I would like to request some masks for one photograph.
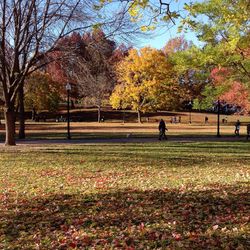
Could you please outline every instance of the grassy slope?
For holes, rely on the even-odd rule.
[[[88,145],[75,145],[30,147],[0,148],[0,209],[1,213],[0,222],[0,249],[56,249],[85,248],[102,249],[106,248],[141,249],[163,248],[161,249],[179,249],[246,249],[248,243],[249,229],[249,182],[250,146],[248,142],[188,143],[165,142],[167,143]]]

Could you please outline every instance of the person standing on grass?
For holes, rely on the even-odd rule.
[[[166,128],[166,125],[163,119],[161,119],[159,123],[159,128],[158,126],[159,130],[159,140],[166,139],[167,139],[165,132],[165,131],[169,129]]]
[[[238,136],[241,134],[239,133],[240,131],[240,126],[241,124],[239,120],[237,120],[237,122],[235,124],[235,135]]]
[[[205,116],[205,124],[209,123],[208,122],[208,118],[209,117]]]

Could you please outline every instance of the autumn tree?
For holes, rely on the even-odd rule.
[[[228,90],[223,93],[219,98],[223,101],[233,106],[237,106],[240,107],[241,111],[240,112],[244,114],[247,114],[250,110],[249,91],[244,84],[240,83],[241,82],[233,81],[235,82],[230,82],[230,85],[228,86]]]
[[[178,52],[184,51],[191,47],[192,43],[187,41],[184,37],[185,36],[179,36],[181,37],[176,37],[172,39],[170,39],[162,49],[164,53],[168,56]]]
[[[161,108],[170,104],[175,90],[179,85],[175,82],[174,72],[172,70],[172,66],[168,61],[163,52],[152,48],[147,47],[138,51],[134,49],[130,50],[129,54],[117,67],[118,78],[120,82],[116,87],[111,97],[111,103],[114,108],[124,108],[129,107],[138,112],[138,122],[141,122],[141,113],[152,110],[157,110],[157,108]]]
[[[239,80],[234,80],[229,77],[235,72],[232,69],[228,68],[214,68],[211,73],[211,77],[214,87],[218,89],[221,89],[220,94],[218,97],[220,100],[228,104],[233,106],[237,106],[241,108],[241,113],[245,113],[249,112],[250,108],[249,89]]]
[[[38,69],[51,62],[50,52],[59,50],[58,41],[73,31],[80,30],[82,31],[95,26],[101,26],[109,30],[109,33],[121,33],[126,34],[131,28],[128,21],[127,14],[124,10],[124,8],[98,14],[99,9],[95,7],[100,2],[97,0],[90,1],[84,0],[49,0],[45,1],[35,0],[2,0],[0,5],[0,82],[3,87],[5,106],[6,134],[5,145],[15,145],[15,111],[18,93],[19,98],[23,103],[22,92],[24,83],[27,76]]]
[[[0,81],[3,88],[5,105],[6,137],[5,145],[15,145],[15,108],[18,92],[23,88],[24,82],[27,76],[42,66],[39,61],[45,58],[47,53],[54,50],[58,40],[74,29],[90,27],[91,23],[91,15],[87,20],[88,12],[86,2],[78,0],[65,0],[53,1],[25,0],[21,1],[13,0],[2,0],[0,4]],[[74,27],[71,25],[74,21]]]
[[[58,50],[53,51],[49,55],[51,62],[45,67],[45,71],[50,74],[53,80],[61,85],[61,90],[60,94],[61,98],[65,98],[66,94],[67,94],[65,88],[66,83],[70,82],[73,87],[71,93],[71,98],[76,99],[80,97],[77,88],[76,80],[73,75],[78,73],[79,64],[78,63],[80,57],[85,60],[89,60],[89,54],[87,53],[86,46],[83,41],[82,36],[77,32],[73,32],[73,33],[60,39],[57,44]]]
[[[242,113],[247,113],[250,107],[249,96],[249,91],[245,85],[239,81],[232,80],[230,77],[234,73],[232,69],[224,68],[213,68],[210,74],[210,80],[205,86],[201,93],[201,95],[196,97],[194,104],[195,108],[204,110],[213,108],[215,102],[220,98],[221,102],[227,105],[236,106],[240,107]]]
[[[250,6],[248,1],[242,0],[210,0],[205,2],[195,2],[189,5],[186,5],[185,8],[188,12],[187,18],[182,21],[183,28],[194,31],[199,39],[204,45],[200,51],[197,47],[195,52],[197,60],[199,61],[201,66],[208,67],[227,67],[235,72],[230,77],[234,76],[235,79],[240,78],[249,85],[250,75],[249,38],[250,38],[249,29],[249,18]]]
[[[78,87],[80,95],[84,97],[85,101],[94,106],[98,109],[97,121],[100,122],[101,120],[101,109],[105,101],[107,101],[114,87],[115,80],[111,63],[111,58],[116,47],[116,43],[112,40],[107,38],[104,32],[100,29],[97,29],[83,36],[83,41],[86,46],[86,50],[88,54],[88,58],[80,59],[78,65],[78,69],[79,69],[75,75],[78,83]]]
[[[199,62],[196,63],[193,52],[193,50],[195,47],[192,42],[188,41],[182,36],[179,37],[176,37],[167,41],[166,45],[162,49],[166,56],[173,66],[173,69],[178,79],[180,85],[179,90],[182,97],[178,106],[178,110],[179,109],[191,108],[187,105],[191,102],[196,98],[200,96],[203,89],[206,84],[209,74],[209,72],[205,68],[200,66]]]
[[[104,32],[100,29],[95,29],[91,32],[84,33],[82,36],[78,33],[74,33],[71,35],[66,37],[59,42],[61,47],[65,46],[76,47],[75,52],[65,56],[62,60],[56,60],[47,67],[47,72],[53,75],[52,78],[64,84],[68,81],[74,84],[74,92],[72,96],[76,99],[84,99],[85,103],[95,106],[98,110],[97,120],[100,122],[101,116],[101,108],[104,101],[108,99],[110,94],[114,87],[115,77],[113,66],[118,61],[121,56],[118,56],[118,52],[113,55],[116,48],[116,43],[112,40],[107,38]],[[55,57],[62,56],[63,52],[58,53],[51,55]]]
[[[196,108],[211,108],[215,100],[222,97],[229,101],[229,96],[236,101],[230,93],[239,83],[242,87],[242,93],[244,93],[245,86],[249,88],[250,57],[249,56],[249,5],[247,1],[237,0],[238,1],[226,0],[211,0],[204,2],[197,1],[184,6],[187,13],[186,18],[181,20],[180,30],[196,32],[198,39],[202,42],[202,46],[200,47],[194,45],[185,50],[176,52],[171,56],[177,72],[182,75],[183,82],[190,82],[188,78],[193,81],[201,83],[197,85],[192,84],[191,92],[192,96],[195,100],[194,104]],[[223,81],[216,81],[212,75],[214,70],[217,69],[223,73],[223,67],[228,73],[223,75]],[[195,77],[189,78],[188,75],[190,71],[196,72]],[[246,95],[242,94],[245,100],[243,106],[247,108],[246,101]],[[199,87],[194,91],[193,86]]]
[[[57,110],[59,105],[60,99],[60,94],[61,88],[60,84],[52,80],[51,76],[49,74],[39,71],[37,71],[33,73],[26,79],[25,84],[24,90],[25,96],[25,105],[28,109],[32,110],[36,111],[35,112],[44,110],[53,111]]]

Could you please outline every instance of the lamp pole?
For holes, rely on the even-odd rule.
[[[71,139],[70,130],[70,95],[71,87],[70,83],[68,83],[66,84],[67,98],[67,139]]]
[[[218,107],[217,114],[217,137],[221,137],[220,132],[220,101],[218,98],[217,105],[217,109]]]
[[[191,125],[192,121],[191,113],[192,107],[192,103],[190,100],[189,105],[189,122]]]

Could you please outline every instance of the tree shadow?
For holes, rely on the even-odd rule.
[[[5,205],[0,223],[1,233],[0,239],[4,237],[5,243],[0,244],[3,249],[9,244],[14,249],[19,246],[27,246],[28,250],[38,245],[42,249],[62,249],[77,248],[81,249],[90,248],[109,249],[113,247],[119,249],[162,249],[168,248],[173,249],[235,249],[239,247],[246,250],[249,245],[249,239],[243,229],[249,221],[249,193],[240,186],[228,186],[202,191],[185,191],[185,189],[144,191],[136,190],[122,190],[89,195],[79,194],[57,194],[45,197],[36,197],[30,200],[21,199],[17,202],[9,200]]]

